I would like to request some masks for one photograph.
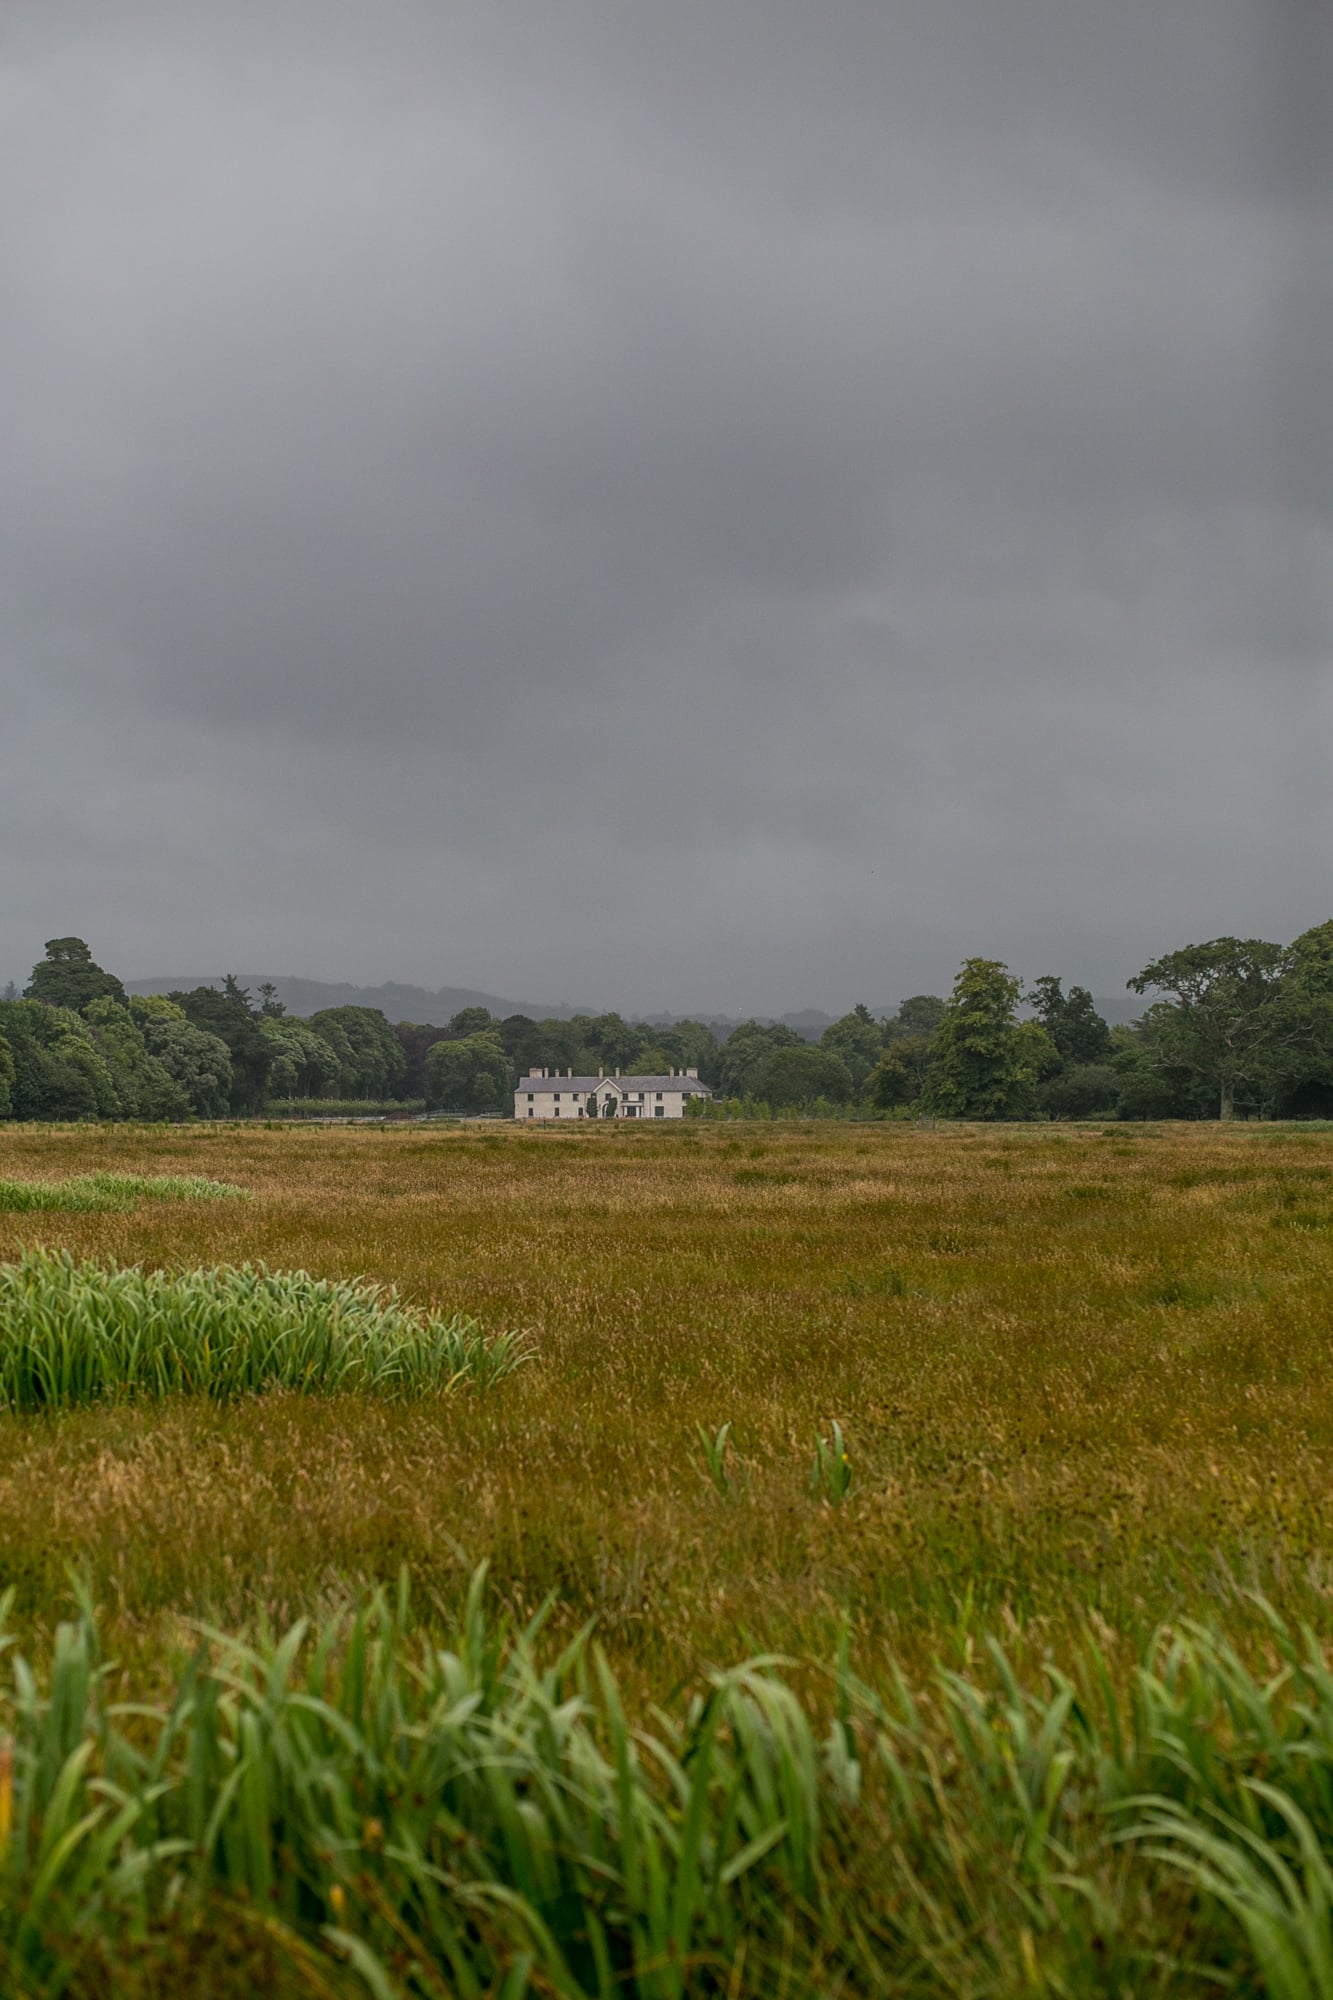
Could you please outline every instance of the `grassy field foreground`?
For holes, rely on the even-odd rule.
[[[1094,1612],[1116,1631],[1137,1636],[1163,1618],[1227,1606],[1248,1586],[1302,1616],[1326,1604],[1333,1568],[1333,1138],[1286,1129],[914,1130],[830,1126],[572,1133],[252,1130],[25,1132],[0,1136],[0,1172],[18,1179],[98,1171],[199,1173],[248,1188],[252,1202],[67,1215],[0,1214],[0,1255],[37,1243],[162,1266],[255,1260],[324,1277],[382,1279],[422,1306],[529,1332],[537,1359],[492,1396],[401,1406],[275,1397],[219,1408],[191,1403],[109,1409],[36,1423],[0,1418],[0,1575],[17,1585],[24,1616],[52,1618],[76,1565],[122,1631],[114,1643],[156,1653],[181,1616],[280,1623],[351,1580],[386,1578],[407,1560],[422,1587],[456,1602],[483,1557],[503,1599],[525,1613],[554,1590],[569,1629],[593,1614],[611,1654],[657,1688],[752,1646],[830,1652],[846,1616],[867,1664],[879,1646],[918,1660],[982,1625],[1055,1636]],[[854,1465],[849,1498],[836,1508],[809,1492],[814,1439],[838,1420]],[[733,1498],[713,1490],[694,1431],[732,1422]]]
[[[0,1215],[0,1255],[38,1244],[164,1266],[249,1262],[394,1283],[413,1305],[528,1333],[535,1358],[492,1390],[407,1402],[278,1394],[217,1405],[185,1399],[0,1420],[0,1583],[15,1587],[12,1621],[39,1662],[70,1602],[70,1571],[84,1578],[122,1693],[160,1694],[192,1648],[194,1620],[263,1635],[410,1567],[417,1616],[442,1631],[461,1618],[471,1576],[486,1560],[491,1613],[525,1620],[554,1595],[542,1646],[558,1649],[590,1619],[630,1711],[698,1689],[709,1671],[765,1650],[848,1667],[875,1699],[944,1663],[986,1678],[985,1633],[998,1635],[1025,1687],[1097,1645],[1120,1692],[1155,1627],[1194,1616],[1226,1629],[1259,1668],[1277,1659],[1257,1592],[1285,1619],[1333,1632],[1333,1137],[1291,1128],[917,1129],[826,1125],[588,1130],[16,1130],[0,1134],[0,1175],[16,1180],[104,1172],[208,1176],[248,1190],[250,1201]],[[1091,1943],[1064,1984],[1033,1913],[1003,1933],[992,1914],[960,1918],[953,1946],[924,1946],[896,1991],[1140,1991],[1197,1991],[1176,1946],[1099,1960]],[[815,1440],[845,1436],[851,1484],[811,1486]],[[811,1664],[788,1676],[815,1713],[832,1702],[830,1682]],[[697,1436],[733,1426],[718,1479]],[[777,1990],[758,1952],[734,1992]],[[826,1990],[859,1990],[845,1959]]]

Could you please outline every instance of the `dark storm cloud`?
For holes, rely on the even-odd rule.
[[[1329,194],[1319,104],[1330,51],[1315,5],[1153,0],[1094,10],[1051,0],[561,6],[126,5],[21,10],[0,82],[0,381],[11,417],[0,511],[7,721],[0,750],[4,954],[18,973],[51,930],[83,929],[127,973],[263,962],[318,975],[465,982],[647,1006],[834,1004],[946,980],[964,950],[1116,984],[1159,946],[1229,928],[1283,935],[1326,914],[1330,465],[1327,419]]]

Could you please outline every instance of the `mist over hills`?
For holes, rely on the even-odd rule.
[[[389,981],[376,986],[360,986],[347,982],[327,982],[270,973],[238,973],[240,984],[255,994],[261,984],[271,983],[290,1014],[305,1018],[326,1008],[351,1005],[380,1009],[393,1023],[404,1019],[426,1025],[443,1026],[463,1008],[482,1006],[501,1018],[520,1012],[534,1019],[568,1019],[578,1013],[596,1011],[567,1003],[515,1001],[481,990],[445,986],[434,990],[407,983]],[[124,982],[128,992],[149,995],[222,983],[221,974],[160,977]]]
[[[256,972],[237,974],[240,984],[255,994],[261,984],[271,983],[290,1014],[304,1018],[329,1007],[355,1005],[380,1009],[392,1022],[405,1020],[424,1025],[443,1026],[464,1007],[483,1006],[499,1018],[521,1013],[535,1020],[550,1019],[566,1020],[578,1015],[606,1011],[593,1005],[516,1000],[478,989],[443,987],[434,990],[399,981],[367,986]],[[219,974],[195,974],[124,981],[130,993],[159,994],[222,983]],[[684,1018],[703,1020],[715,1029],[728,1030],[749,1016],[708,1013],[632,1012],[629,1019],[663,1026]],[[835,1017],[819,1009],[804,1009],[777,1016],[758,1016],[766,1022],[780,1020],[808,1039],[816,1039]]]
[[[446,986],[434,990],[399,981],[367,986],[256,972],[238,975],[241,984],[255,994],[261,984],[271,983],[290,1014],[304,1018],[329,1007],[353,1005],[380,1009],[391,1022],[407,1021],[430,1026],[445,1026],[462,1008],[482,1006],[501,1019],[517,1013],[536,1019],[568,1020],[576,1015],[603,1012],[594,1005],[516,1000],[481,990]],[[702,1020],[722,1037],[743,1019],[757,1018],[766,1023],[780,1021],[807,1040],[816,1041],[835,1017],[821,1009],[808,1008],[775,1015],[745,1016],[697,1011],[687,1015],[662,1011],[629,1013],[627,1019],[663,1026],[685,1018]],[[195,974],[124,981],[130,993],[157,994],[222,983],[220,974]],[[1112,1025],[1130,1021],[1142,1012],[1143,1003],[1129,995],[1096,996],[1097,1011]],[[895,1011],[897,1001],[871,1009],[878,1016],[888,1016]]]

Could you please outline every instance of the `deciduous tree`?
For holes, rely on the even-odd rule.
[[[123,1006],[107,995],[90,1003],[83,1014],[102,1053],[110,1066],[124,1116],[145,1120],[178,1120],[188,1116],[192,1106],[184,1088],[147,1046],[144,1035],[129,1006]]]
[[[248,993],[231,973],[225,977],[222,989],[205,985],[187,992],[175,991],[169,996],[194,1026],[224,1042],[231,1062],[230,1108],[235,1111],[253,1111],[261,1108],[275,1051],[271,1042],[261,1031],[259,1021],[251,1006]]]
[[[1059,978],[1048,975],[1038,979],[1026,997],[1065,1063],[1077,1066],[1105,1064],[1112,1048],[1109,1025],[1097,1012],[1090,990],[1078,985],[1071,986],[1066,996]]]
[[[116,1118],[123,1115],[123,1105],[110,1064],[87,1023],[74,1011],[27,998],[0,1005],[0,1030],[10,1050],[14,1071],[11,1093],[13,1115],[21,1119],[70,1120],[84,1118]]]
[[[460,1039],[438,1042],[429,1049],[424,1062],[428,1104],[435,1108],[471,1113],[512,1108],[512,1068],[496,1035],[480,1034]]]
[[[895,1014],[884,1021],[885,1042],[904,1036],[920,1036],[928,1038],[936,1032],[946,1014],[947,1002],[939,996],[928,994],[917,994],[901,1002]]]
[[[218,1037],[193,1025],[181,1008],[164,996],[134,996],[130,1004],[131,1012],[142,1033],[147,1048],[185,1092],[192,1112],[200,1118],[223,1116],[229,1109],[233,1079],[231,1059],[226,1044]]]
[[[272,1046],[273,1058],[266,1085],[268,1097],[322,1097],[334,1094],[339,1076],[339,1059],[329,1042],[304,1021],[289,1015],[261,1015],[259,1029]]]
[[[822,1099],[837,1105],[846,1105],[853,1096],[852,1078],[847,1066],[839,1057],[820,1047],[802,1045],[780,1047],[768,1055],[754,1075],[750,1090],[752,1096],[776,1109],[809,1107]]]
[[[1035,1022],[1019,1023],[1015,1017],[1022,984],[1001,962],[975,958],[964,961],[933,1042],[921,1100],[924,1108],[943,1116],[988,1119],[1026,1117],[1034,1110],[1039,1082],[1059,1065],[1058,1053],[1044,1029]]]
[[[392,1099],[400,1093],[407,1072],[404,1052],[385,1015],[378,1009],[349,1005],[317,1012],[309,1018],[309,1027],[327,1038],[338,1051],[343,1072],[338,1086],[345,1096],[369,1099]]]
[[[866,1094],[871,1104],[880,1109],[892,1110],[914,1103],[920,1098],[930,1057],[931,1039],[924,1035],[904,1035],[894,1039],[884,1050],[866,1082]]]
[[[825,1030],[820,1040],[820,1048],[840,1060],[846,1067],[850,1075],[854,1092],[859,1095],[867,1078],[879,1059],[884,1047],[884,1031],[864,1005],[858,1005],[854,1010],[835,1021]]]
[[[752,1020],[738,1024],[723,1044],[717,1065],[719,1085],[727,1096],[742,1096],[753,1093],[753,1084],[762,1065],[779,1049],[788,1048],[798,1049],[807,1046],[794,1030],[780,1023],[765,1024]]]
[[[1139,994],[1153,990],[1171,996],[1166,1009],[1153,1008],[1157,1059],[1169,1069],[1191,1073],[1213,1087],[1222,1120],[1234,1118],[1237,1090],[1249,1085],[1259,1094],[1270,1080],[1278,1051],[1291,1048],[1309,1031],[1306,1023],[1284,1018],[1278,1003],[1291,958],[1284,947],[1261,940],[1224,937],[1162,955],[1126,984]]]

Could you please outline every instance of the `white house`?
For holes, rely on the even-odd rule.
[[[710,1088],[699,1081],[697,1070],[691,1069],[656,1075],[632,1075],[619,1072],[580,1076],[568,1071],[532,1068],[527,1076],[519,1080],[515,1093],[515,1117],[522,1120],[605,1118],[683,1118],[687,1100],[692,1097],[710,1097]]]

